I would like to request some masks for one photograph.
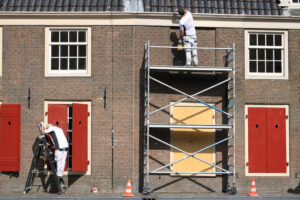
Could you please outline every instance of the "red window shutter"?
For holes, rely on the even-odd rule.
[[[285,118],[286,114],[285,112],[285,108],[268,108],[267,111],[267,157],[268,169],[268,173],[286,173],[286,127]]]
[[[63,131],[67,139],[67,135],[68,117],[68,105],[53,104],[49,104],[48,107],[48,123],[49,123],[55,126],[60,127]],[[65,171],[67,171],[67,163],[66,161]],[[50,170],[50,166],[48,164],[48,170]]]
[[[55,126],[59,127],[63,130],[66,137],[67,137],[67,129],[68,121],[67,123],[68,109],[68,105],[61,105],[53,104],[49,104],[48,107],[48,123],[49,123]]]
[[[87,157],[87,147],[88,143],[87,142],[88,120],[88,106],[85,104],[73,104],[73,114],[72,145],[72,171],[81,172],[86,172],[87,170],[87,166],[88,162]]]
[[[0,171],[20,171],[20,137],[21,117],[21,106],[13,104],[9,105],[4,104],[0,106],[0,163]]]
[[[267,162],[266,158],[267,152],[266,143],[267,145],[266,121],[266,109],[264,108],[248,108],[248,157],[249,169],[249,173],[266,173],[267,171]]]

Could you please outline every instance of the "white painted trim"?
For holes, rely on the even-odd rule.
[[[177,104],[170,107],[170,124],[173,124],[173,107],[179,106],[181,107],[185,106],[190,107],[207,107],[207,106],[201,103],[191,103],[183,102],[181,103],[177,103]],[[175,174],[171,173],[172,176],[201,176],[214,177],[217,175],[215,174],[199,174],[195,175],[191,174],[177,173]],[[215,145],[213,148],[213,164],[216,165],[216,156]],[[170,146],[170,162],[173,162],[173,150]],[[173,143],[173,138],[172,129],[170,129],[170,139],[172,145]],[[216,139],[216,131],[215,129],[211,129],[213,132],[215,137],[213,138]],[[214,117],[215,115],[215,109],[212,109],[213,115]],[[214,166],[213,169],[213,173],[217,171],[216,170]],[[213,119],[213,124],[215,124],[215,116]],[[214,104],[210,104],[208,105],[214,106]],[[171,171],[172,170],[172,166],[170,166]],[[175,102],[170,102],[173,103]]]
[[[3,64],[1,63],[3,63],[2,58],[3,54],[2,56],[3,52],[3,30],[1,26],[0,29],[0,78],[2,75],[2,70],[3,66],[2,68]]]
[[[75,103],[87,104],[88,106],[88,112],[90,113],[88,117],[88,161],[89,159],[88,171],[86,172],[80,173],[82,172],[74,172],[68,171],[64,172],[64,175],[91,175],[91,167],[92,163],[91,156],[91,119],[92,115],[91,110],[91,101],[44,101],[44,119],[44,124],[47,124],[48,120],[48,115],[45,115],[48,111],[48,105],[51,104],[58,104],[69,105]],[[49,173],[48,169],[43,172],[45,173]]]
[[[284,30],[245,30],[245,35],[244,33],[245,40],[244,38],[245,44],[244,42],[245,58],[245,79],[269,79],[284,80],[288,80],[288,67],[289,69],[288,60],[288,31]],[[283,34],[283,46],[284,50],[283,61],[283,73],[278,75],[274,74],[271,75],[266,73],[267,74],[256,74],[254,75],[249,73],[249,50],[248,46],[249,42],[249,33],[279,33]]]
[[[91,77],[91,63],[92,59],[91,58],[91,44],[92,46],[91,37],[91,27],[76,27],[72,26],[74,27],[46,27],[45,30],[45,77]],[[50,57],[51,57],[50,53],[51,53],[49,49],[50,49],[50,30],[52,29],[65,29],[69,30],[76,29],[83,29],[87,30],[87,49],[88,53],[87,58],[87,72],[83,73],[79,73],[67,72],[63,73],[60,71],[57,73],[50,72]]]
[[[137,13],[115,12],[75,12],[77,13],[71,12],[49,12],[45,13],[39,12],[6,12],[0,14],[0,25],[32,25],[55,26],[86,26],[109,25],[122,25],[129,26],[127,25],[156,26],[178,26],[178,19],[171,13],[160,13],[153,12],[149,13],[145,12]],[[300,29],[300,17],[294,16],[280,16],[240,15],[205,14],[193,14],[195,25],[197,27],[210,27],[214,28],[218,27],[227,28],[235,28],[274,29],[272,30],[281,29]]]
[[[248,172],[249,170],[247,165],[246,165],[249,161],[248,154],[248,118],[246,118],[246,117],[248,114],[248,108],[258,107],[263,108],[285,108],[286,114],[287,115],[289,116],[289,106],[287,105],[245,105],[245,172],[245,176],[289,176],[290,174],[290,166],[289,149],[289,118],[290,117],[286,118],[286,162],[288,162],[289,164],[289,166],[286,167],[286,173],[250,173]]]

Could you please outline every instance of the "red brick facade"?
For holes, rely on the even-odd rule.
[[[32,147],[35,139],[39,134],[36,127],[38,122],[44,120],[44,101],[91,101],[92,105],[92,147],[92,167],[91,176],[70,176],[66,179],[69,184],[70,195],[85,195],[89,194],[93,185],[99,186],[99,195],[119,195],[124,193],[127,179],[132,179],[133,193],[137,195],[142,187],[143,177],[143,108],[144,104],[143,71],[144,45],[149,39],[152,45],[169,46],[174,45],[174,32],[179,36],[179,29],[172,27],[140,26],[91,26],[92,36],[92,60],[91,77],[81,78],[45,77],[44,73],[45,67],[45,26],[31,26],[3,26],[3,74],[0,80],[0,100],[6,104],[21,104],[21,170],[17,176],[11,176],[7,173],[0,174],[0,196],[14,196],[22,194],[33,154]],[[261,194],[288,195],[287,190],[298,186],[300,169],[299,141],[300,97],[299,91],[300,85],[300,72],[298,56],[300,52],[300,30],[288,30],[289,40],[289,80],[245,80],[244,29],[222,28],[197,28],[198,46],[211,47],[227,47],[236,44],[236,154],[237,189],[240,195],[245,195],[249,192],[251,177],[245,177],[245,105],[249,104],[270,105],[289,105],[289,123],[290,177],[256,177],[256,186]],[[224,187],[226,180],[220,176],[213,178],[187,178],[153,175],[150,179],[150,189],[160,194],[168,193],[185,192],[192,196],[197,195],[219,195]],[[218,82],[222,76],[215,78],[201,75],[201,80],[195,75],[188,76],[172,74],[158,75],[165,81],[191,94]],[[151,97],[154,102],[155,106],[163,106],[182,97],[177,94],[154,84]],[[218,108],[226,107],[224,98],[226,87],[223,86],[204,94],[201,98],[209,103],[216,103]],[[175,56],[171,50],[155,50],[151,55],[151,64],[171,65]],[[223,58],[217,52],[199,51],[199,59],[200,65],[208,65],[222,64]],[[159,161],[167,164],[170,158],[168,147],[153,142],[151,151]],[[226,160],[226,144],[216,147],[216,162],[221,166]],[[155,121],[168,123],[170,115],[169,111],[156,115]],[[156,133],[162,140],[170,141],[169,131]],[[27,96],[29,87],[31,91],[30,109],[29,110]],[[221,131],[217,135],[217,140],[225,137],[226,133]],[[221,123],[221,115],[217,114],[216,121]],[[37,195],[47,195],[40,190]],[[40,184],[40,178],[36,178],[36,183]],[[112,133],[114,146],[112,149]],[[36,193],[34,188],[31,193]]]

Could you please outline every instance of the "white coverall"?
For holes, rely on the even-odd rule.
[[[188,11],[186,11],[186,14],[181,18],[179,22],[180,28],[181,31],[185,31],[185,36],[183,37],[184,47],[197,47],[197,41],[196,32],[193,20],[192,14]],[[192,51],[194,65],[197,66],[198,64],[198,60],[197,49],[192,49],[192,50],[187,48],[186,50],[185,48],[186,54],[186,65],[190,66],[191,64],[192,59],[191,57],[191,53]]]
[[[58,127],[54,126],[52,126],[45,130],[46,135],[47,134],[53,132],[55,133],[57,140],[58,144],[58,148],[59,149],[55,150],[55,160],[57,163],[57,176],[62,178],[64,170],[65,166],[65,161],[67,156],[68,150],[69,145],[67,140],[62,129]],[[51,138],[54,145],[55,143],[55,142],[52,137]]]

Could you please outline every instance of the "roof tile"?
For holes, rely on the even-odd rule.
[[[278,0],[136,0],[131,2],[132,4],[139,1],[143,3],[144,11],[147,12],[173,12],[179,7],[183,7],[194,13],[203,13],[226,14],[236,14],[259,15],[281,15],[282,11],[278,6]],[[49,12],[85,12],[120,11],[124,11],[127,4],[123,3],[127,0],[0,0],[0,11],[26,11]]]

